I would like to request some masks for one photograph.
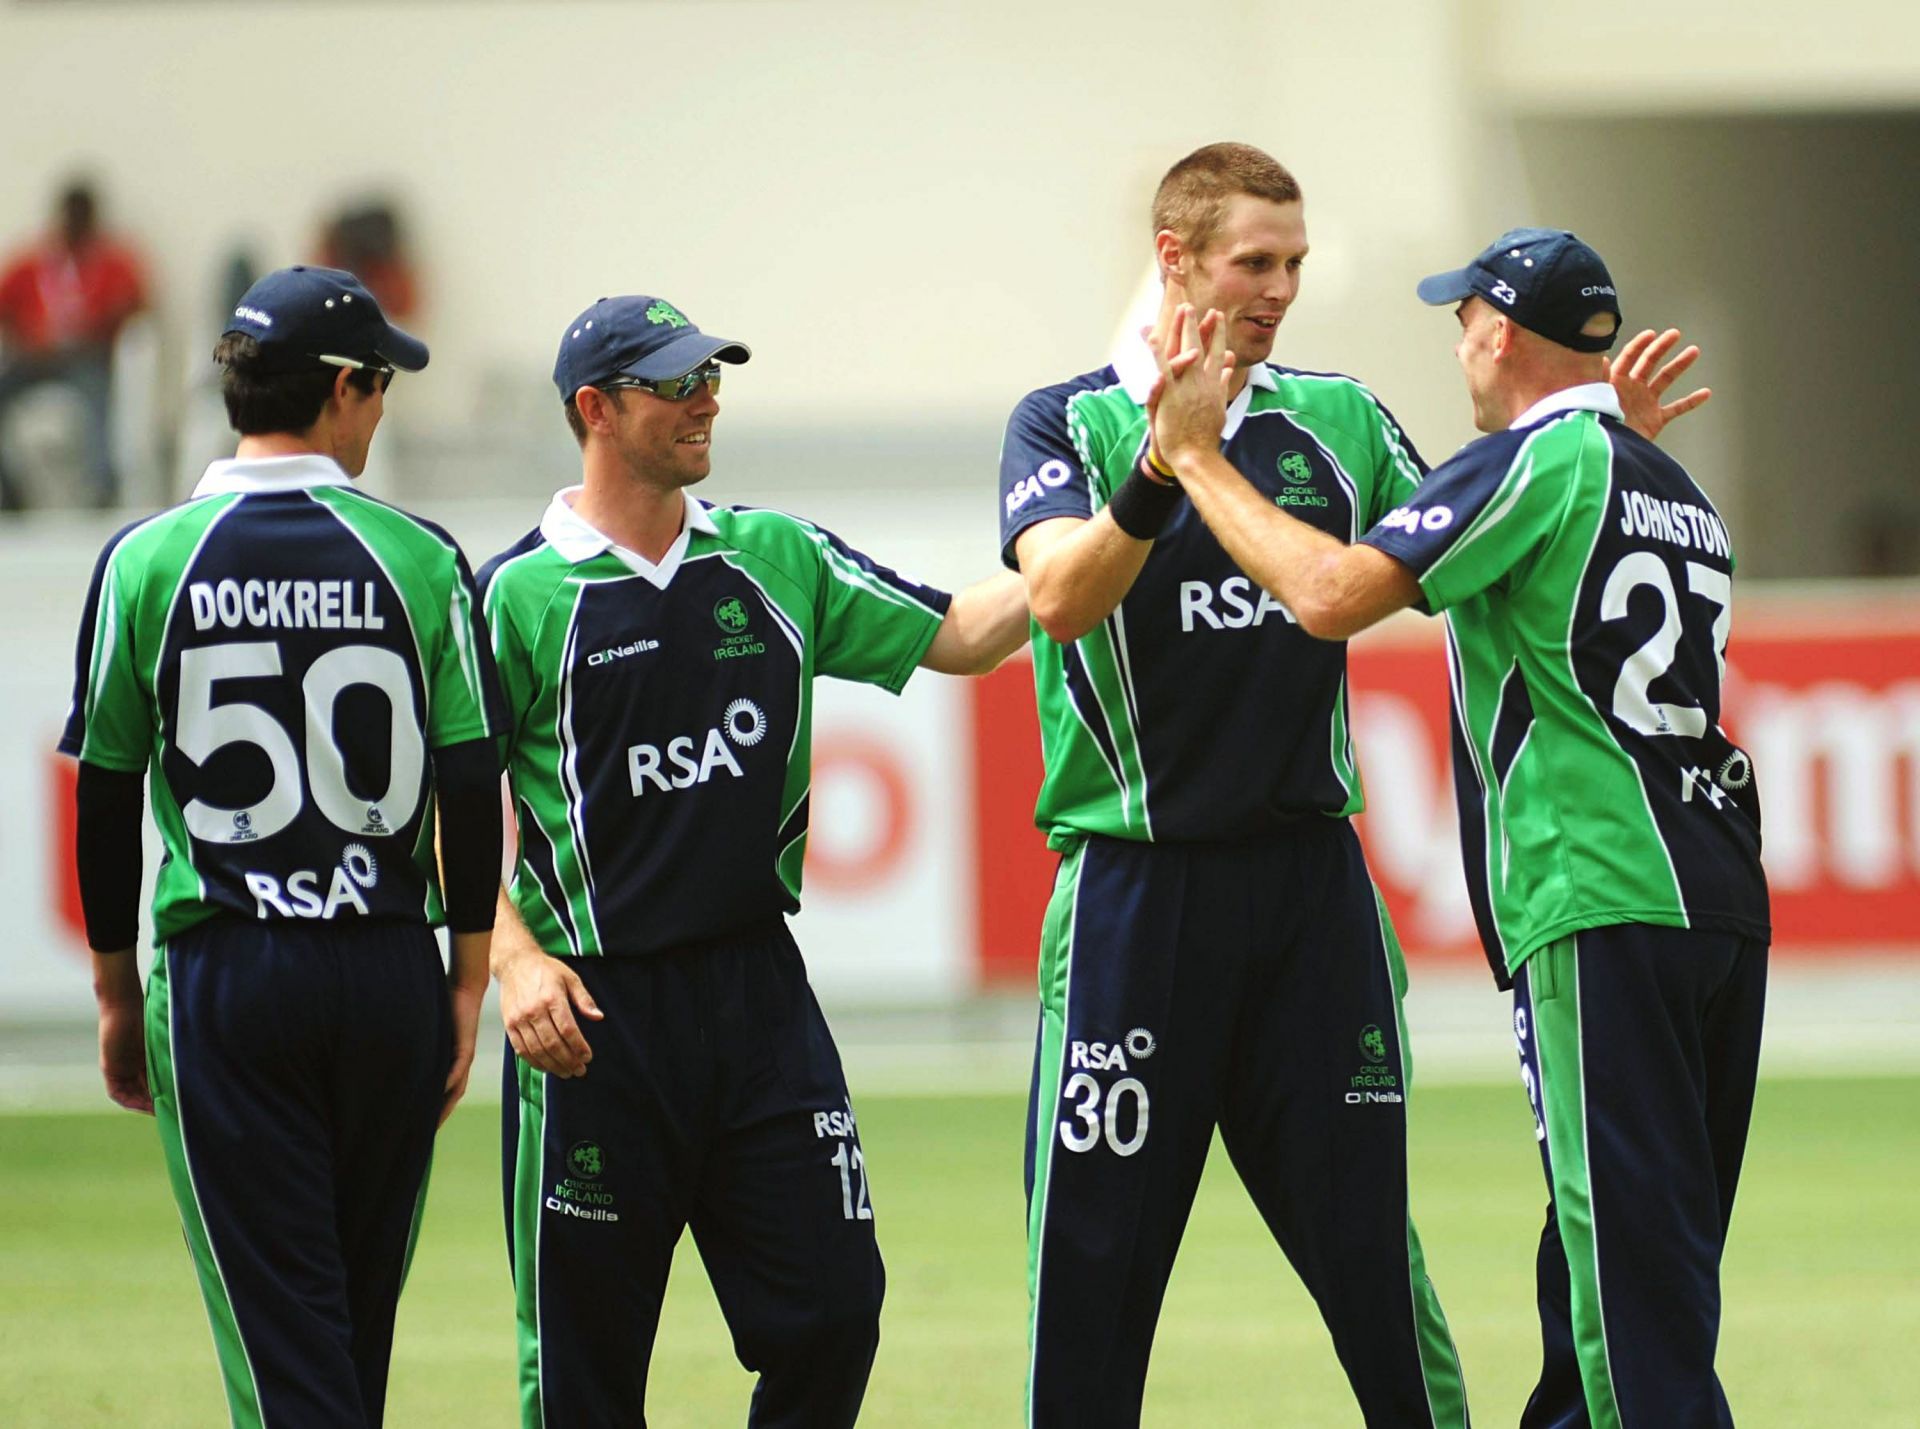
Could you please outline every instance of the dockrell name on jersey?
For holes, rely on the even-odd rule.
[[[900,691],[931,642],[950,597],[892,572],[805,521],[773,511],[709,507],[690,497],[683,537],[657,567],[615,547],[573,514],[562,493],[535,531],[481,569],[481,585],[509,710],[508,757],[519,827],[515,905],[544,949],[572,955],[641,955],[751,926],[798,909],[809,812],[811,688],[814,675],[837,676]]]
[[[1299,629],[1290,613],[1238,569],[1189,504],[1183,502],[1158,538],[1138,578],[1116,611],[1094,631],[1066,647],[1033,629],[1034,665],[1046,772],[1035,820],[1052,834],[1095,833],[1130,839],[1209,840],[1251,837],[1305,814],[1353,815],[1364,801],[1349,737],[1344,644],[1314,640]],[[1349,542],[1409,498],[1425,467],[1388,412],[1353,378],[1258,365],[1229,411],[1222,452],[1255,486],[1288,513]],[[1130,473],[1148,439],[1144,401],[1156,372],[1143,343],[1109,367],[1028,395],[1010,418],[1002,453],[1000,516],[1004,562],[1015,567],[1015,538],[1030,525],[1054,517],[1091,517]]]
[[[1440,468],[1364,539],[1406,563],[1418,575],[1427,608],[1448,613],[1457,792],[1474,909],[1496,973],[1508,974],[1541,945],[1579,929],[1627,922],[1722,929],[1765,940],[1769,934],[1766,887],[1759,860],[1759,807],[1752,763],[1720,727],[1720,701],[1731,622],[1733,554],[1725,526],[1706,496],[1678,463],[1622,423],[1610,387],[1572,388],[1523,416],[1522,426],[1478,440]]]
[[[471,577],[455,543],[438,528],[359,493],[325,457],[215,464],[191,501],[124,530],[110,542],[96,566],[81,630],[74,701],[59,749],[90,763],[121,771],[151,770],[150,797],[166,851],[154,898],[155,933],[161,942],[218,911],[266,921],[373,917],[439,923],[441,906],[434,849],[429,751],[498,733],[498,695]]]

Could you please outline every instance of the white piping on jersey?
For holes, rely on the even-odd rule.
[[[1111,614],[1108,630],[1109,643],[1114,652],[1116,668],[1121,682],[1124,711],[1126,715],[1135,759],[1141,778],[1142,823],[1148,838],[1152,838],[1148,775],[1146,768],[1142,725],[1137,697],[1134,687],[1122,608],[1117,605]],[[1124,757],[1116,741],[1116,756],[1124,762]]]
[[[165,633],[171,629],[180,593],[187,588],[191,574],[204,547],[218,525],[242,503],[237,500],[228,503],[209,520],[182,566],[180,575],[159,628],[163,632],[150,674],[149,688],[156,691],[160,688],[160,669],[167,645]],[[206,882],[196,863],[188,861],[197,878],[200,900],[205,901],[207,897]],[[176,742],[162,706],[159,723],[163,737],[169,743]]]
[[[1616,392],[1608,382],[1599,382],[1574,385],[1552,393],[1535,403],[1509,424],[1509,431],[1529,425],[1553,413],[1594,412],[1624,421],[1625,417]]]
[[[704,506],[683,487],[685,510],[679,535],[657,564],[615,541],[581,517],[569,499],[585,490],[578,484],[555,493],[542,516],[539,527],[543,539],[570,564],[578,564],[608,552],[658,589],[665,590],[682,562],[694,531],[717,536],[719,532]]]
[[[584,820],[585,802],[577,771],[578,749],[572,726],[573,695],[572,690],[573,663],[578,641],[578,620],[586,583],[576,583],[575,596],[563,642],[562,659],[563,676],[557,704],[557,729],[562,751],[560,770],[569,826],[576,844],[575,855],[585,880],[585,904],[596,952],[603,954],[605,950],[598,926],[596,908],[597,890],[589,858]]]
[[[1445,645],[1451,698],[1461,728],[1476,783],[1481,793],[1482,853],[1488,911],[1504,966],[1508,957],[1507,933],[1502,924],[1495,895],[1492,850],[1487,846],[1492,834],[1492,817],[1487,805],[1489,796],[1488,779],[1481,757],[1477,735],[1471,720],[1471,709],[1467,696],[1464,663],[1458,647],[1454,611],[1447,611],[1445,618]]]
[[[1094,751],[1108,771],[1120,793],[1123,824],[1131,825],[1128,809],[1130,802],[1130,784],[1120,766],[1107,758],[1106,753],[1076,697],[1071,682],[1067,679],[1063,663],[1061,674],[1061,683],[1068,705],[1085,731]],[[1112,738],[1111,726],[1102,707],[1103,724],[1108,724],[1109,738]],[[1116,740],[1114,745],[1116,760],[1120,756]],[[1097,689],[1094,696],[1098,702]]]
[[[1351,544],[1358,540],[1360,532],[1360,515],[1361,505],[1358,495],[1358,484],[1347,471],[1337,455],[1311,430],[1296,418],[1308,415],[1295,408],[1275,407],[1256,413],[1250,413],[1248,417],[1269,416],[1283,416],[1315,446],[1329,462],[1349,501],[1349,533],[1346,543]]]
[[[69,722],[77,714],[81,716],[83,733],[82,748],[85,748],[85,728],[98,701],[101,680],[115,641],[112,623],[105,624],[106,644],[101,646],[102,624],[107,608],[104,603],[96,615],[90,675],[84,695],[79,695],[69,706]],[[118,587],[117,559],[129,540],[151,526],[174,515],[178,511],[193,503],[191,498],[187,503],[159,513],[129,528],[116,539],[104,560],[103,594]]]
[[[223,459],[211,463],[191,494],[194,498],[219,494],[271,494],[306,490],[321,486],[350,486],[352,481],[333,458],[317,453],[302,453],[293,455],[251,459]]]
[[[1422,477],[1409,452],[1404,434],[1398,424],[1390,417],[1367,385],[1345,374],[1305,372],[1295,370],[1287,372],[1287,380],[1297,382],[1321,382],[1342,384],[1358,391],[1366,398],[1380,424],[1384,438],[1396,465],[1409,483],[1417,485]]]
[[[1130,398],[1136,405],[1144,408],[1152,388],[1159,375],[1158,367],[1144,338],[1135,338],[1116,353],[1111,364]],[[1253,388],[1274,392],[1278,390],[1278,381],[1264,360],[1247,369],[1247,379],[1240,391],[1229,404],[1220,440],[1223,445],[1233,439],[1247,414]]]
[[[400,584],[374,547],[345,516],[309,491],[308,499],[348,533],[366,552],[398,596],[402,612],[407,622],[423,685],[429,684],[430,667],[412,613]],[[424,731],[427,721],[427,712],[421,709],[418,713]],[[394,718],[398,718],[400,712],[394,711]]]

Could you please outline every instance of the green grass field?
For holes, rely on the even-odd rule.
[[[1913,1426],[1920,1393],[1920,1148],[1913,1079],[1765,1081],[1726,1270],[1721,1370],[1742,1426]],[[0,1117],[0,1421],[12,1426],[205,1426],[225,1422],[207,1328],[166,1191],[152,1125],[128,1114]],[[1018,1423],[1025,1331],[1019,1100],[1004,1097],[866,1098],[859,1105],[890,1281],[882,1343],[863,1422],[877,1426],[1000,1426]],[[1161,1318],[1145,1422],[1161,1426],[1358,1424],[1319,1321],[1216,1149]],[[1432,1272],[1455,1331],[1479,1423],[1514,1424],[1537,1362],[1530,1259],[1544,1196],[1527,1113],[1518,1087],[1431,1087],[1414,1101],[1414,1204]],[[441,1140],[425,1230],[399,1320],[388,1421],[393,1426],[507,1426],[514,1422],[513,1328],[498,1201],[496,1109],[464,1107]],[[678,1262],[654,1364],[649,1421],[660,1429],[743,1423],[748,1391],[689,1240]]]

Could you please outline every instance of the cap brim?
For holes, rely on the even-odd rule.
[[[421,371],[428,365],[429,355],[427,346],[418,339],[389,323],[386,334],[375,346],[375,355],[398,370],[411,373]]]
[[[747,362],[751,356],[751,349],[745,344],[696,332],[682,335],[651,353],[619,369],[620,373],[649,381],[661,381],[679,377],[711,361],[739,364]]]
[[[1433,275],[1421,280],[1416,289],[1417,295],[1421,301],[1429,305],[1446,305],[1462,302],[1474,293],[1467,268]]]

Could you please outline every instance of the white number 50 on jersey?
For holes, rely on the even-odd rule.
[[[238,809],[219,808],[194,797],[181,811],[192,836],[211,843],[266,838],[285,829],[301,813],[306,785],[321,813],[334,825],[355,834],[389,834],[411,822],[420,799],[426,757],[407,663],[395,651],[363,643],[336,647],[314,661],[303,680],[305,767],[289,733],[264,707],[244,702],[213,703],[214,685],[223,680],[281,675],[281,654],[276,641],[226,643],[182,651],[174,745],[189,759],[199,765],[230,744],[251,744],[268,756],[273,780],[262,799]],[[353,685],[369,685],[385,693],[390,705],[388,789],[370,804],[381,813],[379,830],[368,828],[369,804],[349,790],[335,723],[339,696]]]

